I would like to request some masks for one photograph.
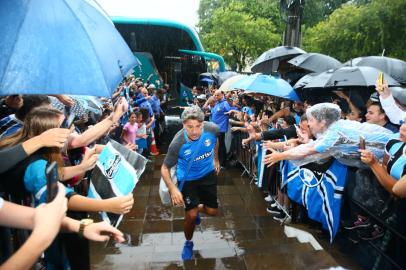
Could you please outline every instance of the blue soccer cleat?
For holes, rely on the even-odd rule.
[[[193,241],[191,241],[187,240],[184,245],[182,253],[182,260],[191,260],[193,255]]]

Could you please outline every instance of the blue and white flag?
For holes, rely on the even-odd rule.
[[[309,218],[322,223],[323,228],[329,231],[330,237],[330,242],[332,242],[338,230],[340,221],[340,213],[342,201],[342,196],[346,181],[347,171],[347,167],[334,159],[322,165],[318,164],[312,163],[299,167],[295,167],[290,161],[284,161],[281,172],[282,174],[283,185],[287,185],[288,198],[302,205],[307,209]]]
[[[263,182],[264,171],[266,168],[265,164],[263,162],[263,158],[266,154],[266,148],[264,148],[261,146],[261,142],[257,142],[256,145],[256,152],[258,153],[257,162],[257,186],[260,188],[262,188]]]
[[[97,164],[92,173],[88,195],[89,198],[100,199],[106,199],[119,196],[124,196],[129,194],[133,191],[143,172],[147,161],[145,158],[134,151],[132,151],[113,141],[110,141],[104,148],[100,154]],[[123,216],[111,213],[101,212],[102,219],[117,227]]]

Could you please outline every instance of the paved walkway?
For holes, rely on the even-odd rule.
[[[299,243],[296,238],[287,238],[283,232],[283,227],[266,212],[266,205],[261,192],[254,185],[250,185],[248,178],[240,177],[241,170],[236,168],[224,170],[219,177],[218,187],[219,207],[219,215],[215,217],[202,216],[201,225],[196,227],[194,238],[194,260],[184,262],[180,260],[184,240],[183,229],[183,208],[164,207],[161,203],[158,193],[162,155],[145,171],[134,192],[135,204],[131,212],[127,214],[119,228],[130,236],[127,244],[117,244],[109,243],[108,245],[92,244],[91,251],[92,269],[320,269],[338,265],[326,251],[315,251],[311,245]]]

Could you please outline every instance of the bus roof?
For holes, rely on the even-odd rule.
[[[148,25],[163,26],[172,28],[176,28],[185,31],[189,35],[193,42],[195,46],[195,51],[204,51],[204,50],[197,33],[194,28],[186,25],[179,22],[174,21],[165,19],[151,18],[136,18],[116,16],[110,17],[114,23],[118,24],[122,23],[123,24],[131,24]]]

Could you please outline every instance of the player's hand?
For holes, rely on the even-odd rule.
[[[169,190],[171,196],[172,202],[174,206],[184,206],[184,202],[182,193],[181,193],[177,187],[175,187]]]
[[[220,164],[218,159],[215,159],[214,162],[214,169],[216,173],[216,175],[219,175],[220,171]]]

